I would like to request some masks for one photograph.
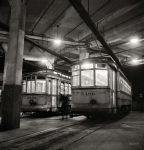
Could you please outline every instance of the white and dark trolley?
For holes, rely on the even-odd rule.
[[[65,75],[61,73],[57,72],[53,70],[46,70],[48,71],[40,72],[35,72],[23,75],[23,84],[22,103],[21,110],[23,113],[30,112],[50,112],[50,113],[54,112],[58,112],[59,107],[61,106],[60,95],[64,95],[69,97],[69,103],[70,105],[71,93],[71,80],[70,76]]]
[[[119,69],[111,58],[89,58],[77,62],[73,64],[72,69],[72,97],[71,116],[74,114],[80,114],[84,115],[88,117],[93,116],[91,117],[96,116],[99,114],[115,114],[130,111],[132,102],[132,99],[131,84],[121,70]]]

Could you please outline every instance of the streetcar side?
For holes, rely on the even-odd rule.
[[[131,110],[132,102],[132,94],[131,85],[127,78],[125,77],[123,73],[119,70],[118,72],[117,83],[118,83],[117,86],[117,90],[118,88],[117,93],[117,109],[120,109],[121,112],[126,112]]]

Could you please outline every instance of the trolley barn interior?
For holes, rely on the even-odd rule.
[[[0,3],[0,130],[5,131],[14,129],[19,130],[23,124],[21,112],[23,103],[27,107],[31,105],[30,107],[36,108],[38,103],[41,109],[54,111],[58,110],[61,105],[59,100],[60,94],[70,97],[70,105],[74,106],[72,102],[79,98],[79,95],[73,94],[80,90],[84,93],[83,97],[86,102],[86,88],[90,94],[94,89],[97,96],[99,94],[100,99],[98,99],[92,95],[87,96],[93,100],[92,104],[96,109],[96,103],[106,95],[100,94],[100,90],[109,90],[108,96],[106,100],[111,97],[110,101],[113,103],[109,107],[114,108],[117,101],[115,103],[115,97],[122,99],[124,104],[128,99],[132,99],[131,104],[127,104],[124,108],[126,110],[132,107],[132,111],[137,111],[138,114],[130,114],[127,121],[122,126],[122,128],[131,128],[128,124],[130,117],[135,118],[136,123],[141,122],[139,125],[141,129],[142,124],[143,114],[138,113],[144,109],[144,39],[144,0],[1,0]],[[86,60],[99,59],[97,58],[111,60],[114,65],[110,65],[106,62],[99,63],[97,62],[87,66],[82,63]],[[85,122],[85,116],[78,116],[78,118],[69,118],[70,123],[80,120]],[[52,126],[50,122],[52,129],[57,128],[61,125],[65,125],[61,122],[57,122]],[[54,74],[44,75],[40,75],[44,70],[47,72],[51,71]],[[136,142],[128,145],[131,146],[136,145],[138,147],[143,145]],[[45,97],[45,101],[38,102],[41,96]],[[23,102],[24,97],[31,100]],[[77,115],[88,115],[82,113]],[[116,84],[119,79],[119,86]],[[113,125],[114,129],[117,125]],[[46,130],[46,127],[41,129]],[[137,139],[140,137],[136,135]]]

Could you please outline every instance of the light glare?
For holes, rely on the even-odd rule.
[[[132,43],[138,43],[139,41],[139,39],[138,38],[134,38],[129,41]]]
[[[45,59],[40,60],[44,63],[48,60]]]
[[[61,40],[57,39],[56,39],[53,41],[57,44],[60,44],[61,42]]]
[[[135,59],[131,61],[134,63],[138,63],[138,59]]]

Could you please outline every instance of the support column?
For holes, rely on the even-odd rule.
[[[86,48],[80,48],[78,49],[80,54],[79,56],[79,60],[85,59],[89,57],[89,54]]]
[[[25,26],[25,17],[26,11],[25,6],[25,2],[20,0],[11,0],[11,9],[10,26],[9,37],[8,46],[8,50],[5,57],[5,64],[3,82],[4,87],[3,88],[2,108],[2,129],[4,130],[15,129],[20,127],[20,111],[21,107],[22,81],[22,70],[23,56],[24,46]]]

